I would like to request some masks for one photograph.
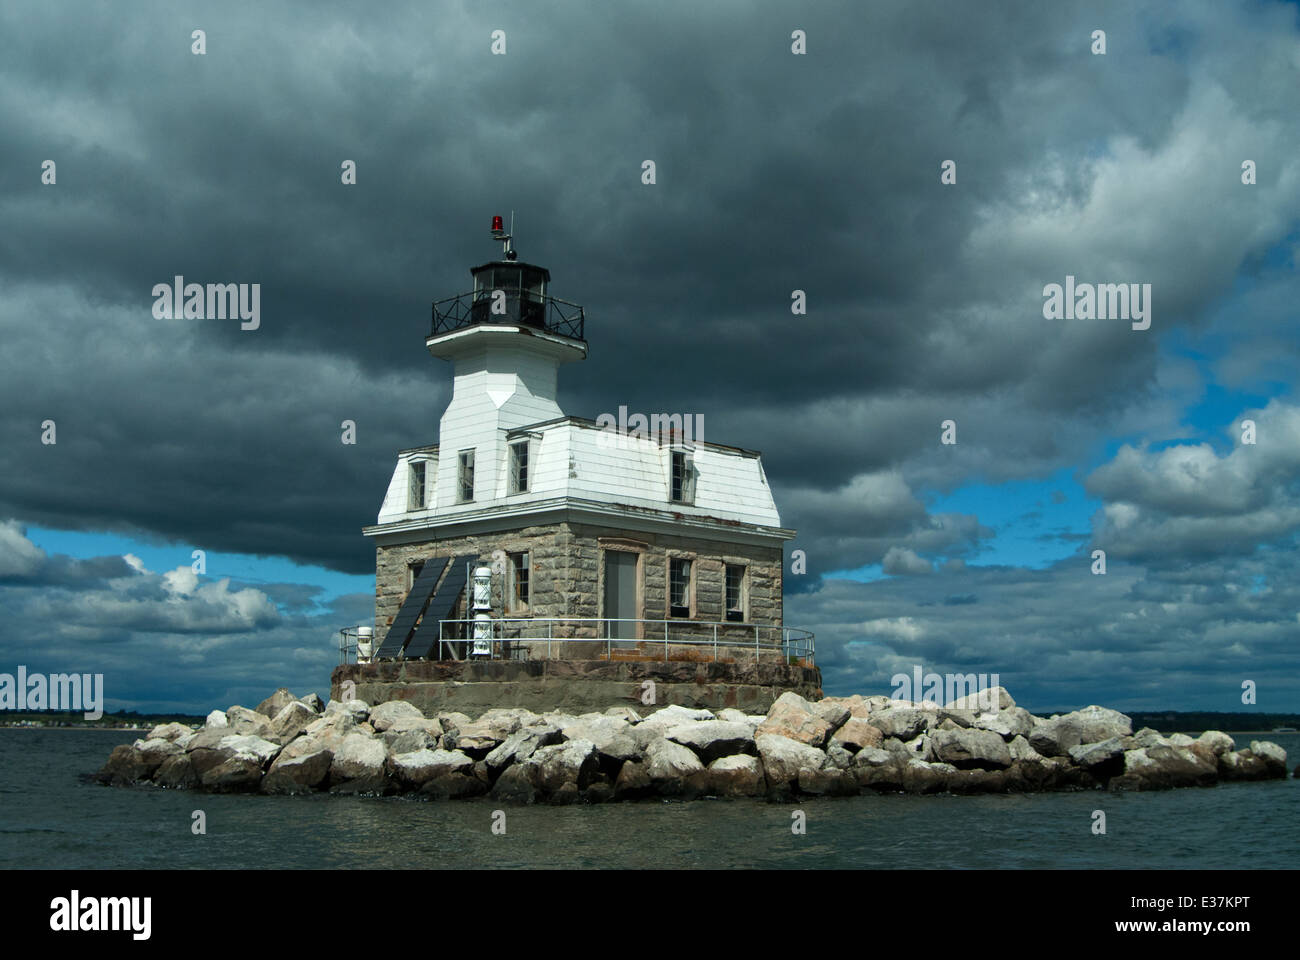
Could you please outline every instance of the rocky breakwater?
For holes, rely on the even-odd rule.
[[[356,699],[323,703],[316,697],[297,698],[282,688],[253,710],[239,706],[212,713],[198,731],[176,723],[159,725],[145,738],[116,748],[96,779],[111,785],[143,783],[213,792],[411,794],[432,798],[488,797],[501,802],[597,802],[662,797],[764,797],[780,801],[808,795],[851,795],[864,792],[961,793],[1078,789],[1147,790],[1286,777],[1286,753],[1274,743],[1255,741],[1241,751],[1225,733],[1165,737],[1148,727],[1134,733],[1128,716],[1097,706],[1044,719],[1020,708],[1003,688],[994,689],[983,710],[972,696],[943,707],[876,696],[830,697],[813,703],[787,691],[764,716],[669,706],[645,714],[624,706],[578,716],[513,708],[488,710],[476,719],[454,712],[428,717],[410,703],[395,700],[372,707]]]

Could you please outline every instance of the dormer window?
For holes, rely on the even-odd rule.
[[[408,469],[409,482],[408,487],[408,511],[424,510],[425,506],[426,476],[426,461],[416,461],[409,464]]]
[[[695,492],[695,473],[692,455],[684,451],[671,451],[671,470],[670,501],[676,503],[693,504]]]
[[[459,456],[457,492],[457,503],[471,503],[474,499],[474,478],[475,450],[460,451]]]
[[[509,494],[523,493],[529,491],[529,442],[525,440],[510,444],[510,473]]]

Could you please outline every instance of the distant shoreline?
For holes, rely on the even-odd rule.
[[[90,730],[148,733],[154,726],[136,727],[127,727],[107,726],[87,723],[80,725],[58,725],[0,724],[0,729],[27,730],[65,730],[69,731]]]

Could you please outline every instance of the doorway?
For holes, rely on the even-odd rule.
[[[635,619],[639,617],[637,606],[637,578],[639,553],[607,549],[604,553],[604,616],[609,619]],[[609,637],[613,639],[636,639],[638,635],[638,624],[630,622],[612,622],[607,625]]]

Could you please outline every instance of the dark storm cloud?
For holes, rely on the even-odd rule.
[[[486,218],[515,209],[520,255],[551,267],[555,295],[587,305],[591,358],[561,375],[561,405],[577,416],[630,408],[704,413],[708,438],[761,450],[785,525],[796,527],[812,573],[883,561],[965,577],[959,563],[993,533],[977,516],[929,513],[919,492],[1044,475],[1083,463],[1113,435],[1176,439],[1184,410],[1204,389],[1195,364],[1158,355],[1160,339],[1176,329],[1211,344],[1215,373],[1249,389],[1295,383],[1294,271],[1268,259],[1300,215],[1300,134],[1293,122],[1295,9],[1278,5],[999,5],[730,3],[649,5],[391,4],[380,14],[313,2],[237,8],[7,5],[0,15],[0,336],[0,516],[57,527],[140,532],[210,549],[279,555],[357,573],[373,565],[359,526],[374,520],[397,448],[435,441],[451,369],[423,352],[430,301],[467,288],[467,267],[493,257]],[[1150,560],[1143,542],[1162,541],[1161,570],[1213,553],[1217,542],[1243,557],[1293,519],[1276,498],[1280,475],[1261,469],[1185,499],[1161,486],[1177,467],[1139,452],[1119,457],[1091,480],[1107,511],[1099,525],[1116,557]],[[1155,315],[1149,332],[1120,321],[1044,321],[1041,288],[1070,274],[1083,281],[1152,283]],[[189,281],[261,283],[262,329],[241,333],[236,322],[153,319],[151,287],[180,273]],[[978,593],[982,602],[943,609],[991,610],[984,591],[918,576],[938,598]],[[31,556],[0,557],[0,577],[23,577]],[[958,445],[938,444],[941,420],[958,421]],[[38,183],[42,160],[58,161],[58,186]],[[807,30],[808,56],[790,56],[793,28]],[[1089,55],[1090,33],[1107,29],[1108,55]],[[508,55],[489,55],[490,31],[507,31]],[[58,422],[58,445],[39,444],[42,420]],[[793,289],[807,291],[809,315],[790,315]],[[339,184],[342,160],[358,162],[357,186]],[[1242,159],[1258,163],[1258,186],[1240,184]],[[190,31],[207,30],[207,55],[190,54]],[[357,421],[357,446],[339,443],[342,420]],[[957,161],[957,186],[939,184],[944,159]],[[645,159],[658,163],[658,184],[639,183]]]

